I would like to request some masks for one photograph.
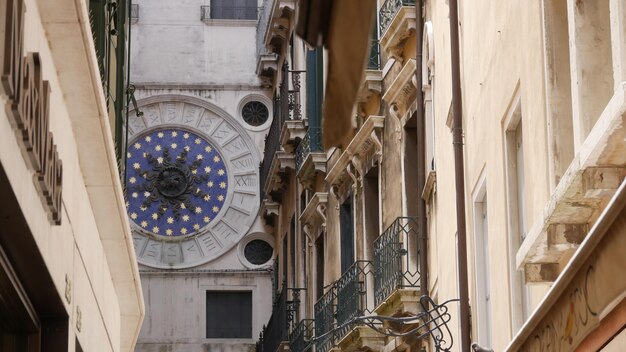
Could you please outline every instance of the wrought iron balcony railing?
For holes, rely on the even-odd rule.
[[[375,269],[374,280],[374,295],[375,307],[384,301],[396,290],[402,288],[419,287],[419,271],[417,265],[417,255],[411,255],[409,247],[409,238],[416,242],[418,233],[416,219],[408,217],[398,217],[374,242],[374,265]]]
[[[289,342],[290,340],[289,350],[293,352],[306,352],[312,347],[312,343],[311,345],[313,335],[314,323],[314,319],[302,319],[299,323],[295,325],[290,335]]]
[[[305,289],[293,288],[286,288],[280,292],[274,302],[273,307],[272,314],[267,324],[263,328],[256,346],[256,352],[275,352],[282,341],[289,341],[289,333],[293,328],[293,322],[300,303],[300,292]]]
[[[370,44],[370,51],[367,68],[371,70],[380,70],[381,68],[380,49],[380,45],[378,40],[376,39],[371,39]]]
[[[363,315],[372,313],[373,308],[368,303],[368,291],[368,285],[371,285],[371,276],[373,273],[373,265],[371,261],[363,261],[357,261],[346,270],[336,283],[337,299],[336,314],[337,326],[340,327],[337,333],[337,339],[343,338],[355,325],[349,323],[355,319]]]
[[[280,134],[282,126],[282,122],[277,108],[278,104],[278,99],[276,98],[274,102],[274,116],[268,133],[265,139],[264,152],[264,158],[260,166],[260,189],[261,201],[265,198],[264,188],[269,175],[271,164],[274,156],[280,149]]]
[[[285,119],[298,120],[302,119],[301,89],[302,83],[302,74],[307,71],[295,70],[290,70],[289,73],[291,77],[291,87],[288,92],[288,109],[286,113]]]
[[[265,196],[263,188],[269,175],[270,168],[274,155],[281,150],[280,139],[282,129],[285,121],[290,120],[298,120],[302,119],[301,106],[301,95],[302,75],[305,71],[289,71],[287,62],[285,62],[282,68],[282,79],[279,88],[279,95],[274,99],[273,119],[267,136],[265,141],[264,158],[260,167],[260,174],[261,200]]]
[[[402,6],[415,6],[415,0],[386,0],[381,7],[379,11],[380,38],[385,33],[397,13]]]
[[[327,292],[314,304],[315,328],[315,348],[316,352],[327,352],[332,348],[335,341],[335,335],[334,333],[335,325],[336,288],[334,284],[329,287]]]
[[[314,127],[310,126],[307,131],[304,138],[299,144],[296,150],[295,160],[295,164],[296,170],[300,170],[301,167],[308,156],[312,152],[319,152],[323,151],[321,140],[321,127]]]

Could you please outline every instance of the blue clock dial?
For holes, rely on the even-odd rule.
[[[223,158],[212,144],[197,134],[180,129],[159,129],[142,135],[129,144],[127,152],[127,213],[133,222],[144,231],[160,236],[171,237],[193,235],[211,223],[221,211],[228,193],[228,174]]]

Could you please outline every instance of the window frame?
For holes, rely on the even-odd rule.
[[[205,290],[205,339],[253,339],[253,315],[254,311],[253,306],[253,290]],[[220,314],[210,314],[210,312],[214,312],[216,307],[221,307],[229,311],[228,318],[232,319],[238,316],[242,318],[242,313],[246,314],[245,318],[249,317],[248,325],[241,319],[238,320],[236,325],[238,330],[236,334],[231,335],[217,334],[210,334],[210,329],[219,330],[219,328],[213,328],[212,323],[210,327],[210,317],[217,316],[217,326],[221,326],[221,329],[225,329],[223,322],[220,318]],[[228,304],[227,300],[218,300],[216,304],[209,305],[210,295],[222,295],[222,298],[234,295],[247,296],[231,305]],[[250,311],[244,312],[240,312],[248,306]],[[241,314],[236,314],[236,311]]]

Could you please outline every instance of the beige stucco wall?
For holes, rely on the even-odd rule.
[[[103,104],[104,98],[99,80],[90,80],[98,73],[92,43],[72,36],[61,39],[57,35],[64,25],[57,25],[59,12],[47,11],[43,19],[40,15],[48,8],[41,9],[42,4],[33,0],[25,0],[24,52],[38,52],[41,58],[43,79],[50,81],[50,128],[63,165],[62,221],[61,226],[51,226],[32,179],[32,172],[26,165],[14,132],[10,125],[5,109],[0,109],[0,161],[18,198],[20,206],[24,212],[30,229],[52,277],[59,296],[64,302],[70,320],[69,350],[74,351],[75,336],[85,351],[130,351],[134,345],[143,314],[143,304],[129,231],[121,199],[121,184],[117,181],[113,144],[105,110],[98,103]],[[73,84],[89,88],[86,93],[94,94],[93,105],[83,105],[83,112],[96,112],[95,116],[87,114],[76,117],[77,105],[88,103],[75,96],[68,95],[67,80],[73,80]],[[87,3],[64,1],[55,5],[80,16],[86,18]],[[98,191],[91,188],[99,182],[86,176],[97,172],[102,182]],[[98,216],[107,216],[110,222],[105,230]],[[88,23],[73,27],[78,30],[90,30]],[[65,69],[68,62],[75,64],[75,72]],[[89,148],[84,145],[85,137],[91,141]],[[93,151],[89,157],[84,158],[84,151]],[[115,256],[127,259],[110,262]],[[74,73],[82,74],[81,79],[74,79]],[[1,104],[5,105],[7,97],[1,96]],[[65,299],[67,289],[71,295],[70,300]],[[60,47],[66,49],[62,55],[58,51]],[[100,192],[108,193],[108,197],[101,197]],[[71,21],[66,21],[68,27],[73,25]],[[67,61],[59,65],[59,59]]]
[[[492,349],[501,351],[512,337],[511,316],[511,299],[509,259],[517,253],[508,253],[508,238],[506,186],[504,150],[504,120],[515,95],[520,94],[524,139],[526,203],[527,224],[540,216],[549,194],[546,107],[544,80],[542,8],[540,3],[499,3],[480,1],[470,7],[462,3],[460,8],[461,34],[461,55],[464,120],[466,205],[470,293],[470,305],[475,308],[475,268],[473,221],[474,217],[472,195],[476,193],[484,177],[486,184],[489,226],[489,245],[492,317]],[[430,1],[427,7],[427,13],[433,24],[435,60],[434,78],[435,154],[437,178],[436,194],[429,205],[430,227],[429,244],[431,248],[431,283],[440,300],[458,296],[456,281],[456,262],[449,259],[449,253],[456,253],[455,199],[453,154],[451,130],[445,123],[451,108],[448,5]],[[545,285],[531,287],[531,307],[535,308],[547,288]],[[472,340],[478,342],[477,329],[473,328]],[[457,320],[453,319],[452,332],[458,334],[455,326]],[[473,326],[478,326],[474,313]]]

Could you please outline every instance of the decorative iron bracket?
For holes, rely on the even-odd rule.
[[[414,336],[420,339],[430,337],[433,342],[436,351],[447,352],[452,352],[453,338],[447,323],[452,319],[447,305],[452,302],[458,302],[458,299],[452,299],[437,305],[429,296],[423,295],[420,299],[420,304],[423,310],[415,316],[407,317],[397,317],[374,315],[359,316],[331,330],[320,336],[316,336],[312,338],[311,342],[325,338],[330,335],[353,324],[359,324],[367,326],[382,335],[390,337],[401,337]]]

